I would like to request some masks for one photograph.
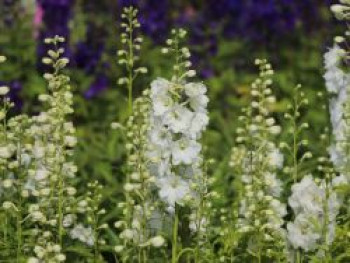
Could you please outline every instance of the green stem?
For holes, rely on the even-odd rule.
[[[133,19],[132,10],[129,15],[129,44],[129,57],[127,62],[128,64],[128,100],[129,114],[132,115],[133,111],[133,104],[132,106],[133,99],[133,95],[132,97],[133,91],[133,78],[134,80],[133,73],[133,64],[134,59],[133,46]]]
[[[186,253],[192,253],[193,255],[193,251],[194,252],[192,248],[186,248],[182,250],[181,250],[179,254],[177,256],[177,261],[179,261],[182,255],[184,255]]]
[[[20,201],[18,207],[18,211],[16,219],[17,231],[17,252],[16,254],[17,262],[20,262],[21,253],[22,249],[22,217],[21,206],[22,206],[21,202],[21,198],[20,196]]]
[[[299,249],[296,254],[296,261],[297,263],[301,263],[302,262],[301,259],[301,254]]]
[[[296,183],[298,179],[298,162],[297,158],[298,144],[297,146],[298,140],[298,130],[297,126],[298,110],[298,101],[297,92],[295,95],[294,103],[294,107],[293,126],[293,175],[294,183]]]
[[[258,236],[258,243],[257,241],[258,248],[257,259],[258,263],[261,263],[262,261],[262,249],[261,234],[263,234],[259,232],[258,234],[259,238]]]
[[[97,220],[94,215],[94,263],[97,263],[98,261],[99,251],[98,236],[98,232],[97,228],[98,226]]]
[[[172,249],[172,259],[171,263],[177,263],[177,245],[178,229],[179,219],[178,210],[176,204],[175,205],[175,216],[173,228],[173,232]]]
[[[195,261],[196,263],[199,262],[199,252],[201,232],[200,230],[201,228],[201,220],[202,216],[203,202],[203,197],[202,195],[200,205],[197,213],[197,217],[198,221],[197,228],[196,245],[195,254]]]
[[[59,180],[58,205],[58,238],[59,244],[62,248],[63,230],[63,204],[62,200],[63,194],[63,185],[62,178],[59,179]],[[61,174],[60,177],[62,176]]]

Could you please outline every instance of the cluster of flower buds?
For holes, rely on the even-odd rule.
[[[241,192],[239,206],[239,213],[236,226],[241,233],[250,235],[251,242],[259,242],[261,247],[250,248],[256,252],[263,247],[268,247],[273,241],[279,249],[283,238],[284,240],[282,226],[284,222],[283,218],[287,213],[285,204],[281,203],[282,189],[282,183],[277,176],[278,171],[283,167],[283,156],[279,149],[274,142],[274,137],[281,132],[281,128],[276,123],[275,119],[271,115],[271,109],[276,100],[272,93],[271,87],[273,71],[270,64],[265,60],[256,60],[255,64],[260,68],[260,76],[253,82],[251,91],[252,99],[250,106],[244,110],[245,114],[239,118],[243,125],[237,129],[237,136],[236,141],[238,145],[233,148],[230,164],[234,171],[234,175],[239,181]]]

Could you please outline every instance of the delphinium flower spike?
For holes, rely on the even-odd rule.
[[[313,258],[318,260],[322,258],[329,263],[331,258],[330,251],[330,247],[335,237],[336,218],[341,204],[341,200],[334,189],[344,182],[342,178],[335,175],[334,170],[330,165],[329,159],[325,157],[319,157],[319,163],[318,170],[324,175],[324,179],[314,178],[311,174],[305,176],[300,182],[296,183],[292,186],[292,193],[288,200],[288,202],[294,213],[294,221],[287,224],[287,235],[289,243],[294,249],[299,251],[294,259],[295,262],[304,262],[302,258],[310,260]]]
[[[115,223],[115,227],[120,231],[119,235],[121,243],[115,246],[116,253],[124,260],[143,262],[149,258],[151,249],[155,247],[159,250],[165,243],[165,241],[161,234],[159,227],[164,223],[157,210],[157,206],[154,201],[153,194],[154,185],[155,181],[149,170],[149,159],[147,155],[148,143],[149,119],[150,109],[149,90],[145,90],[142,96],[134,100],[133,113],[129,118],[125,127],[126,133],[126,146],[128,153],[126,168],[126,173],[129,178],[124,185],[124,190],[126,197],[125,202],[118,203],[122,210],[123,217]]]
[[[346,29],[345,34],[336,36],[334,39],[333,47],[328,50],[324,56],[325,73],[324,78],[325,78],[327,91],[330,96],[329,104],[330,120],[332,128],[332,133],[331,144],[329,148],[330,158],[338,175],[330,179],[325,178],[331,196],[336,194],[341,205],[339,214],[336,220],[329,220],[331,229],[336,229],[335,241],[331,244],[336,247],[340,257],[345,257],[349,250],[342,245],[345,236],[345,239],[349,232],[350,212],[349,208],[350,200],[349,195],[350,191],[350,161],[349,157],[350,149],[350,98],[349,94],[350,90],[350,75],[348,71],[349,61],[349,42],[350,32],[349,28],[350,12],[350,0],[340,0],[338,4],[332,5],[331,9],[337,19],[346,22]],[[324,246],[329,249],[329,243]],[[325,250],[325,255],[329,251]]]
[[[150,160],[151,175],[155,177],[158,188],[159,197],[166,211],[165,215],[173,219],[172,240],[172,262],[177,262],[179,253],[179,226],[180,218],[186,218],[183,207],[198,208],[199,201],[196,191],[207,188],[203,184],[203,166],[205,162],[201,156],[202,147],[199,140],[209,121],[206,108],[208,101],[206,94],[207,88],[203,83],[189,82],[187,80],[195,75],[195,71],[188,69],[191,65],[189,60],[190,54],[188,48],[182,46],[182,42],[186,35],[186,31],[181,29],[171,31],[171,38],[166,41],[168,47],[162,48],[163,53],[172,55],[174,59],[173,75],[170,81],[163,78],[159,78],[152,82],[150,95],[151,101],[150,123],[148,156]],[[185,228],[185,223],[181,223],[181,227]],[[196,218],[194,222],[200,219]]]
[[[280,144],[280,148],[285,150],[291,157],[292,163],[284,168],[285,172],[291,175],[293,183],[295,183],[301,178],[300,171],[301,167],[305,160],[312,158],[312,153],[309,151],[305,151],[304,149],[308,144],[308,140],[302,138],[302,132],[310,127],[307,122],[300,123],[300,114],[302,108],[308,105],[308,101],[305,97],[305,93],[301,89],[301,85],[299,84],[294,88],[293,101],[288,107],[290,112],[285,113],[284,118],[289,121],[288,126],[288,133],[291,134],[292,140],[288,142],[283,142]],[[304,150],[304,152],[301,151]]]
[[[282,183],[277,176],[278,171],[283,167],[283,156],[279,149],[274,142],[274,137],[280,133],[281,129],[272,116],[270,110],[276,99],[273,95],[271,87],[273,71],[271,65],[265,60],[257,60],[255,61],[260,71],[260,76],[253,82],[251,92],[252,100],[244,115],[240,119],[243,124],[238,130],[238,136],[236,139],[238,146],[234,148],[233,156],[239,156],[239,160],[234,160],[232,164],[237,172],[242,174],[235,174],[237,180],[241,180],[241,188],[243,192],[240,196],[239,213],[236,226],[242,234],[241,242],[247,237],[247,248],[250,255],[259,262],[265,259],[283,260],[285,256],[285,233],[282,226],[284,222],[283,218],[287,213],[285,204],[281,203],[282,187]],[[245,256],[249,259],[249,255]]]
[[[29,122],[27,115],[22,115],[11,118],[8,117],[8,113],[14,105],[7,96],[10,89],[6,86],[0,86],[0,98],[1,102],[0,117],[0,170],[1,174],[0,183],[0,203],[2,206],[0,212],[1,221],[5,223],[0,226],[3,234],[0,250],[5,254],[3,260],[8,254],[8,259],[15,257],[17,261],[22,260],[24,255],[23,250],[25,243],[23,232],[23,217],[25,217],[25,201],[28,195],[24,188],[25,182],[25,165],[26,161],[24,157],[24,141],[26,141],[26,137],[23,133]],[[6,57],[0,55],[0,64],[6,61]],[[11,231],[14,231],[15,235],[10,235]]]
[[[33,145],[31,154],[33,158],[29,168],[28,172],[32,185],[32,193],[35,198],[30,210],[30,219],[36,232],[36,236],[37,242],[34,250],[36,258],[41,261],[59,262],[65,260],[65,256],[61,253],[64,247],[63,239],[67,233],[64,224],[64,220],[65,216],[71,214],[75,199],[76,189],[71,185],[71,181],[78,169],[72,161],[73,149],[77,142],[75,135],[75,129],[72,123],[68,119],[68,115],[73,113],[71,87],[69,83],[69,77],[62,71],[68,63],[68,59],[61,57],[65,50],[59,46],[64,42],[64,38],[56,36],[54,38],[46,39],[45,43],[51,47],[48,52],[48,56],[43,58],[43,63],[52,66],[52,73],[46,73],[44,76],[48,83],[48,94],[43,94],[39,96],[39,100],[47,105],[47,109],[33,118],[33,123],[28,132],[33,139]],[[58,249],[51,250],[52,245]]]
[[[137,18],[138,10],[131,6],[129,7],[124,7],[121,17],[123,21],[120,26],[125,30],[121,34],[121,41],[124,48],[118,51],[118,63],[121,65],[125,65],[126,72],[126,76],[119,78],[118,83],[120,85],[126,85],[128,90],[128,100],[129,114],[133,113],[132,112],[133,100],[133,90],[134,82],[136,78],[139,74],[143,74],[147,73],[147,67],[137,67],[136,62],[140,59],[138,54],[140,51],[143,40],[144,39],[136,34],[140,27],[140,24]]]
[[[154,217],[157,217],[157,212],[153,201],[152,194],[154,187],[154,179],[149,172],[149,159],[147,155],[150,107],[149,89],[144,90],[142,94],[139,98],[133,99],[133,92],[134,82],[138,75],[147,73],[147,68],[143,67],[136,67],[136,64],[139,59],[139,53],[143,40],[136,32],[140,26],[137,17],[138,11],[132,7],[125,7],[122,15],[124,32],[120,36],[126,49],[118,51],[119,59],[119,63],[125,65],[126,69],[126,76],[119,79],[119,84],[125,84],[128,88],[128,92],[129,116],[125,125],[122,129],[126,139],[126,144],[127,158],[125,167],[126,179],[124,185],[125,201],[118,204],[122,211],[122,217],[115,223],[115,227],[120,231],[120,241],[115,247],[115,251],[122,260],[129,260],[141,262],[145,262],[149,256],[152,247],[161,248],[165,243],[164,239],[153,225]]]

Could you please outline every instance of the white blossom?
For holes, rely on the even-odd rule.
[[[190,126],[192,118],[193,118],[193,114],[190,110],[183,106],[176,104],[172,109],[165,113],[163,121],[166,126],[168,127],[171,132],[176,133],[181,133],[186,134]]]
[[[189,83],[184,85],[184,87],[186,95],[189,97],[188,101],[193,111],[198,111],[202,110],[206,108],[209,100],[207,96],[206,95],[206,90],[207,90],[204,84],[200,83]]]
[[[181,204],[184,200],[185,197],[190,194],[190,188],[188,182],[173,174],[158,179],[157,184],[160,190],[159,191],[159,195],[162,200],[165,200],[170,207],[174,207],[176,202],[177,203]]]
[[[301,248],[307,251],[312,250],[316,248],[317,243],[321,237],[321,236],[315,224],[317,222],[312,222],[311,218],[306,214],[298,214],[294,222],[287,224],[288,236],[289,241],[295,249]]]
[[[317,243],[323,236],[325,230],[328,244],[329,244],[333,241],[334,237],[336,218],[340,208],[341,200],[334,191],[334,187],[339,183],[344,183],[344,179],[340,177],[335,177],[327,186],[324,180],[317,185],[310,174],[302,179],[299,183],[295,183],[292,187],[292,194],[289,198],[289,203],[292,208],[296,216],[295,221],[287,224],[288,238],[294,248],[301,248],[307,251],[315,249]],[[328,195],[326,195],[326,191],[329,191]]]
[[[160,247],[164,245],[165,241],[165,239],[161,236],[156,236],[154,237],[149,240],[150,244],[154,247]]]
[[[309,175],[304,177],[300,183],[297,183],[292,186],[292,194],[289,198],[289,204],[297,214],[298,213],[302,212],[316,214],[322,213],[323,209],[323,201],[325,196],[325,192],[315,183],[311,175]]]
[[[89,246],[93,246],[95,241],[94,240],[93,232],[91,228],[92,227],[85,227],[81,224],[79,224],[75,226],[69,233],[72,239],[77,239],[82,242],[88,245]]]
[[[175,207],[175,203],[182,204],[184,197],[190,193],[190,184],[193,182],[188,179],[193,177],[194,173],[198,176],[202,175],[198,164],[201,162],[200,153],[202,146],[196,140],[200,138],[202,133],[208,124],[209,120],[206,108],[208,103],[208,99],[206,95],[206,87],[201,83],[185,83],[169,81],[164,79],[159,78],[151,83],[151,111],[149,115],[150,121],[150,128],[148,132],[149,142],[147,149],[146,155],[150,162],[148,166],[151,175],[155,176],[159,192],[159,197],[169,206],[170,210]]]
[[[174,104],[173,100],[168,92],[171,87],[171,83],[168,81],[164,79],[158,78],[158,79],[152,82],[151,85],[151,96],[154,113],[155,116],[161,116],[167,112],[172,108]]]
[[[267,156],[269,163],[269,165],[276,167],[280,169],[282,168],[283,164],[284,158],[282,154],[279,149],[275,148],[267,155],[269,156]]]
[[[198,142],[184,138],[174,142],[172,149],[172,161],[174,165],[184,164],[188,165],[194,162],[198,156],[201,150],[201,146]]]

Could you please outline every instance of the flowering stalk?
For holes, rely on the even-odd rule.
[[[1,133],[0,164],[0,168],[2,175],[2,183],[1,188],[3,187],[6,189],[11,188],[20,184],[19,179],[17,182],[12,179],[14,178],[8,178],[8,176],[11,171],[11,163],[10,159],[16,151],[15,145],[18,134],[8,125],[7,114],[9,110],[13,107],[13,103],[11,103],[8,97],[6,97],[10,89],[6,86],[0,86],[0,94],[2,103],[1,108],[0,114],[1,126]],[[17,242],[16,257],[16,261],[19,262],[21,256],[22,242],[22,233],[21,214],[22,204],[21,197],[18,191],[13,195],[8,190],[8,200],[12,201],[5,201],[2,205],[2,207],[5,211],[5,213],[1,213],[1,217],[4,217],[5,222],[4,231],[4,242],[8,242],[8,219],[11,215],[10,210],[11,210],[15,213],[16,221]],[[0,63],[6,62],[6,57],[0,55]]]
[[[290,121],[289,133],[293,135],[292,147],[290,147],[290,144],[282,142],[280,145],[281,148],[286,149],[292,158],[292,164],[288,167],[285,168],[286,172],[292,175],[293,182],[295,185],[302,176],[300,171],[300,167],[306,159],[310,159],[312,157],[312,153],[306,150],[299,159],[299,155],[303,147],[308,146],[308,140],[302,139],[300,138],[302,134],[303,130],[308,129],[308,123],[299,124],[300,115],[300,111],[302,107],[308,105],[308,101],[305,97],[305,94],[301,91],[301,86],[300,84],[295,87],[294,91],[293,104],[289,105],[290,111],[284,115],[285,119]],[[302,250],[298,248],[295,252],[296,263],[302,262]]]
[[[251,104],[245,111],[245,115],[240,118],[243,122],[243,126],[237,130],[238,136],[235,141],[239,143],[239,147],[234,148],[233,154],[240,156],[241,162],[232,162],[232,165],[238,165],[234,170],[243,172],[237,175],[243,184],[243,194],[241,195],[239,217],[236,227],[245,235],[249,235],[249,242],[252,247],[248,247],[248,251],[258,262],[262,262],[266,258],[274,258],[277,260],[281,260],[285,257],[284,252],[285,248],[283,230],[282,231],[283,217],[287,214],[285,205],[280,201],[282,189],[281,182],[277,177],[277,171],[283,166],[283,156],[273,141],[273,137],[279,133],[281,129],[276,123],[274,118],[270,114],[270,105],[275,102],[275,98],[270,87],[272,83],[271,77],[273,73],[271,66],[264,60],[256,60],[256,64],[260,70],[259,78],[252,85],[252,100]]]
[[[182,241],[185,237],[180,235],[180,228],[179,221],[182,229],[187,226],[183,219],[187,217],[181,212],[186,211],[185,207],[198,208],[201,202],[199,198],[200,194],[198,190],[206,187],[200,184],[203,182],[203,161],[200,153],[202,145],[198,142],[209,121],[206,108],[208,101],[206,94],[206,87],[200,83],[187,82],[187,78],[195,76],[195,71],[187,69],[192,65],[188,60],[190,56],[189,49],[181,46],[181,42],[186,35],[186,31],[181,29],[172,31],[172,37],[166,41],[168,47],[161,49],[164,54],[171,53],[175,59],[174,72],[171,81],[159,78],[151,83],[151,102],[150,123],[148,156],[150,161],[151,174],[155,177],[159,192],[159,197],[166,211],[173,221],[172,232],[172,253],[171,258],[172,262],[177,262],[179,257],[191,249],[185,247],[180,250],[178,245],[181,236]],[[195,226],[198,219],[195,212],[193,220]]]
[[[118,51],[119,60],[119,64],[125,65],[126,71],[127,72],[126,77],[123,77],[118,80],[118,84],[122,85],[126,84],[128,91],[128,103],[129,113],[131,116],[133,109],[133,89],[134,81],[138,74],[143,74],[147,73],[147,69],[143,67],[135,68],[135,63],[139,60],[139,56],[137,54],[141,48],[141,45],[143,41],[142,37],[136,36],[136,30],[140,28],[140,24],[137,17],[138,10],[131,6],[123,8],[123,13],[121,16],[125,21],[121,23],[121,27],[125,30],[121,35],[121,42],[126,48]]]
[[[126,77],[121,77],[118,81],[118,85],[126,85],[128,90],[128,107],[130,115],[127,124],[127,129],[132,129],[134,133],[130,130],[127,134],[127,144],[126,143],[127,155],[127,169],[125,187],[124,186],[126,201],[124,205],[123,214],[125,215],[124,222],[126,225],[124,230],[130,231],[133,218],[133,211],[134,201],[131,192],[137,189],[133,189],[132,178],[131,179],[132,174],[137,174],[142,181],[147,179],[144,174],[144,171],[140,172],[139,170],[134,171],[132,167],[134,163],[140,167],[144,164],[143,152],[142,148],[145,142],[140,134],[141,130],[136,128],[142,128],[137,125],[143,125],[145,119],[142,111],[143,109],[137,108],[136,114],[134,114],[133,104],[133,90],[134,82],[138,75],[147,73],[147,68],[143,67],[135,68],[135,64],[139,59],[138,52],[140,51],[143,40],[142,37],[136,35],[136,30],[140,29],[140,24],[137,18],[138,10],[131,6],[123,8],[122,20],[121,27],[125,30],[121,35],[121,41],[124,47],[125,48],[118,51],[119,60],[118,63],[125,66],[126,72]],[[133,136],[138,136],[138,140],[135,142]],[[127,243],[127,239],[124,238],[124,247]],[[142,153],[138,152],[139,149]],[[128,137],[131,133],[131,137]],[[147,216],[144,213],[143,216]]]
[[[92,228],[91,232],[89,231],[91,235],[88,240],[91,246],[93,242],[93,254],[94,262],[98,262],[101,261],[100,250],[101,250],[100,246],[105,244],[105,240],[101,238],[101,231],[108,228],[108,225],[104,223],[101,223],[101,219],[100,217],[106,213],[105,209],[101,208],[101,204],[103,196],[102,195],[102,186],[97,181],[91,182],[93,183],[88,183],[86,196],[83,200],[87,201],[86,212],[87,218],[87,222]]]
[[[292,193],[288,201],[294,212],[295,216],[294,222],[287,223],[288,236],[288,240],[294,249],[302,249],[308,258],[308,252],[319,251],[314,257],[322,257],[326,261],[330,259],[329,248],[334,239],[334,234],[336,222],[336,217],[338,213],[340,205],[340,197],[336,195],[335,188],[342,183],[343,179],[340,177],[334,177],[334,173],[327,163],[327,158],[320,158],[321,164],[319,168],[325,175],[325,180],[314,179],[311,175],[306,176],[298,183],[292,185]]]
[[[56,127],[56,132],[53,138],[45,138],[51,140],[57,148],[56,150],[58,155],[54,157],[56,160],[52,171],[57,174],[58,187],[57,194],[58,232],[58,242],[62,247],[62,241],[64,233],[63,223],[63,219],[64,192],[66,188],[64,169],[67,164],[65,164],[67,156],[71,155],[72,151],[68,148],[74,147],[76,143],[76,138],[73,136],[75,131],[71,123],[66,122],[66,115],[73,113],[72,104],[72,94],[70,93],[69,78],[61,73],[62,69],[69,63],[68,59],[59,57],[65,51],[61,48],[58,47],[60,43],[64,42],[64,38],[58,37],[45,40],[46,44],[52,44],[55,49],[47,51],[49,56],[42,59],[44,63],[53,66],[53,74],[45,74],[45,78],[49,81],[49,88],[52,93],[52,97],[48,96],[41,96],[41,100],[47,102],[52,107],[47,113],[47,117],[52,119],[53,123]]]
[[[150,176],[148,167],[149,161],[146,154],[148,145],[149,113],[150,109],[149,96],[149,90],[145,90],[142,96],[138,98],[134,101],[134,109],[133,113],[129,118],[126,125],[126,136],[127,142],[126,147],[128,151],[127,168],[127,175],[131,179],[124,184],[124,190],[126,194],[126,199],[125,203],[119,203],[122,205],[124,218],[114,224],[119,229],[124,229],[119,235],[124,244],[114,247],[117,253],[122,253],[124,258],[134,258],[136,253],[138,256],[138,262],[146,262],[149,254],[150,246],[159,247],[163,245],[162,237],[158,236],[153,236],[155,231],[149,228],[155,212],[155,204],[152,203],[152,189],[154,186],[154,177]]]
[[[308,128],[308,123],[302,123],[301,126],[298,122],[300,115],[300,111],[302,107],[308,105],[308,101],[305,97],[304,93],[300,91],[302,85],[297,85],[294,91],[293,105],[290,105],[291,113],[286,113],[285,116],[286,119],[291,121],[291,126],[289,131],[293,136],[292,148],[286,143],[282,143],[281,147],[287,149],[291,155],[293,160],[292,164],[291,173],[295,184],[299,178],[299,166],[302,165],[304,160],[312,157],[311,152],[305,152],[299,160],[298,155],[300,151],[301,147],[309,145],[307,140],[301,140],[300,136],[303,131]]]

